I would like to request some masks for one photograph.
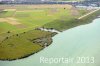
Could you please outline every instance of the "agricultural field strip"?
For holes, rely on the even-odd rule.
[[[0,22],[6,22],[12,25],[17,25],[22,24],[16,20],[18,19],[16,19],[12,17],[8,17],[6,18],[0,18]]]
[[[73,6],[66,4],[58,5],[60,4],[56,4],[50,5],[46,4],[42,5],[40,4],[38,5],[30,5],[32,6],[28,5],[14,5],[13,7],[10,5],[0,5],[0,8],[3,9],[9,9],[7,10],[12,9],[16,9],[14,8],[18,9],[21,8],[19,9],[24,9],[29,8],[27,9],[38,8],[62,8],[66,7],[69,8]]]
[[[41,8],[42,9],[43,6],[47,6],[44,8],[43,9],[45,9],[45,8],[64,8],[65,7],[67,10],[70,10],[73,9],[71,5],[57,5],[56,7],[55,5],[38,5],[38,6],[37,5],[34,5],[30,7],[30,6],[26,6],[26,8],[28,7],[28,8],[31,8],[31,10],[26,9],[28,10],[24,9],[24,10],[17,10],[17,8],[19,8],[20,7],[20,5],[18,6],[15,5],[15,6],[13,6],[14,7],[16,6],[16,9],[14,8],[14,9],[11,9],[8,6],[7,9],[5,9],[5,11],[16,11],[16,12],[34,12],[34,11],[39,11],[40,12],[40,11],[44,11],[44,10],[35,10],[33,8]],[[9,23],[8,21],[11,20],[12,23],[14,21],[14,22],[18,22],[16,24],[21,24],[22,23],[23,24],[23,21],[21,23],[19,23],[20,21],[17,21],[17,19],[16,18],[12,16],[12,17],[7,17],[7,19],[5,18],[2,19],[2,18],[0,18],[1,19],[1,22],[8,22]],[[25,30],[26,31],[26,30],[29,30],[30,28],[33,29],[34,27],[39,27],[40,25],[39,24],[35,24],[35,26],[30,25],[30,27],[24,28],[24,29],[12,30],[12,32],[14,32],[14,33],[18,31]],[[0,34],[5,33],[5,32],[0,33]],[[38,6],[41,6],[41,7],[38,7]],[[53,6],[53,7],[50,7],[50,6]],[[50,13],[51,13],[51,10]],[[53,11],[55,11],[53,10]],[[14,15],[15,16],[15,14]],[[9,6],[9,5],[8,5]],[[0,6],[1,7],[1,6]],[[5,7],[4,7],[5,8]],[[32,10],[33,9],[33,10]],[[73,11],[72,12],[73,12]],[[46,13],[47,14],[47,13]],[[32,15],[33,16],[33,15]],[[48,16],[48,15],[47,16]]]

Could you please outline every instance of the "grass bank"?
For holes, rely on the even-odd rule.
[[[43,26],[45,28],[53,28],[60,31],[63,31],[68,29],[71,28],[81,25],[91,23],[93,19],[94,20],[96,18],[98,18],[96,17],[100,15],[100,10],[97,11],[81,19],[74,18],[70,18],[68,21],[67,17],[64,19],[58,19],[52,22],[48,23]]]

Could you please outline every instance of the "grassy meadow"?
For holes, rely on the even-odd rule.
[[[13,60],[23,58],[33,54],[36,53],[44,48],[46,43],[46,46],[50,45],[52,41],[52,38],[50,38],[56,34],[57,33],[48,32],[39,30],[35,30],[35,28],[42,27],[49,28],[53,28],[58,30],[62,30],[66,29],[70,27],[72,27],[77,23],[73,23],[73,21],[82,15],[87,13],[88,11],[84,9],[77,9],[74,7],[70,5],[31,5],[29,6],[23,5],[24,7],[24,9],[21,5],[13,6],[0,5],[1,10],[0,13],[0,54],[0,59],[3,60]]]
[[[25,30],[30,30],[30,28],[34,28],[43,26],[43,25],[48,23],[53,22],[56,20],[62,19],[67,20],[68,20],[79,17],[81,15],[87,12],[86,10],[78,10],[72,7],[73,6],[67,7],[62,7],[56,8],[58,7],[53,8],[49,8],[49,5],[47,8],[39,7],[41,8],[37,8],[33,7],[35,8],[27,7],[22,9],[17,7],[21,7],[20,6],[16,6],[16,8],[12,9],[4,9],[4,10],[0,12],[0,18],[5,18],[3,19],[11,18],[16,19],[17,22],[21,23],[21,25],[13,25],[9,24],[2,20],[0,20],[0,33],[5,32],[9,31],[8,30],[17,32],[17,33],[19,32],[20,34],[20,30],[22,32]],[[66,4],[65,6],[67,6]],[[11,19],[10,21],[12,21]],[[74,12],[75,11],[77,12]]]

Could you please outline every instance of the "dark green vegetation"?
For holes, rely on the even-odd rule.
[[[96,18],[96,17],[100,15],[100,10],[90,15],[86,16],[87,17],[80,19],[74,18],[68,19],[70,20],[66,19],[61,19],[63,18],[59,19],[58,19],[52,22],[48,23],[44,25],[44,28],[53,28],[60,31],[63,31],[67,29],[75,27],[79,25],[87,24],[91,22],[92,22],[92,20]],[[66,18],[67,18],[67,17],[66,16]]]
[[[41,50],[45,47],[50,45],[52,41],[51,37],[55,35],[56,33],[47,32],[38,30],[33,30],[19,34],[13,35],[5,38],[0,44],[0,59],[3,60],[13,60],[23,58],[35,53],[36,53]],[[9,31],[8,34],[10,33]]]

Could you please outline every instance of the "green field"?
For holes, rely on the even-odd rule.
[[[69,20],[80,16],[80,14],[82,14],[86,13],[85,10],[79,10],[80,13],[76,16],[73,16],[73,12],[72,14],[71,9],[67,9],[66,7],[66,9],[62,8],[36,8],[38,9],[34,9],[26,10],[28,9],[24,10],[26,9],[20,10],[18,9],[17,11],[17,9],[13,11],[7,10],[9,11],[5,10],[1,12],[0,13],[0,18],[6,18],[10,17],[16,19],[18,23],[19,22],[26,27],[23,28],[23,30],[27,29],[26,30],[29,28],[30,31],[30,28],[34,28],[42,26],[45,24],[50,23],[48,22],[52,22],[56,20],[63,19]],[[12,31],[11,30],[13,31],[22,29],[22,28],[19,28],[13,25],[9,24],[5,22],[3,23],[4,22],[0,22],[0,33],[5,32],[9,31],[8,30]],[[19,32],[21,31],[16,31]]]
[[[50,28],[54,28],[58,30],[68,29],[67,28],[67,27],[71,26],[72,28],[73,24],[72,22],[75,18],[76,19],[82,15],[88,12],[89,11],[82,9],[84,10],[80,10],[73,7],[69,8],[69,6],[65,8],[66,7],[59,7],[51,8],[50,5],[49,6],[50,8],[42,8],[44,7],[38,8],[29,8],[34,6],[27,7],[26,9],[26,7],[22,9],[18,9],[20,8],[18,7],[11,9],[4,9],[1,11],[0,12],[0,53],[3,53],[1,54],[0,55],[0,59],[3,60],[13,60],[23,58],[35,53],[36,53],[41,50],[45,47],[45,43],[47,43],[47,46],[51,44],[52,40],[51,37],[55,35],[57,33],[53,33],[39,30],[35,30],[35,28],[41,27]],[[70,25],[71,23],[72,25]]]
[[[28,27],[34,27],[41,26],[45,24],[60,18],[60,17],[65,15],[69,15],[68,12],[68,10],[60,9],[56,9],[56,12],[53,13],[53,11],[52,13],[53,9],[39,9],[35,10],[32,10],[28,12],[27,11],[25,12],[17,11],[19,12],[15,11],[17,12],[11,11],[13,12],[7,11],[9,12],[4,12],[2,13],[1,11],[2,15],[0,15],[1,18],[12,17],[17,19],[18,21],[19,22]],[[8,30],[7,31],[11,29],[13,30],[13,28],[16,29],[14,28],[18,29],[20,28],[17,28],[15,25],[15,28],[12,24],[10,28],[9,26],[11,25],[7,23],[1,23],[0,25],[3,25],[1,26],[0,27],[2,27],[0,30],[2,31],[0,32],[4,32],[1,30],[6,30],[4,31]]]

